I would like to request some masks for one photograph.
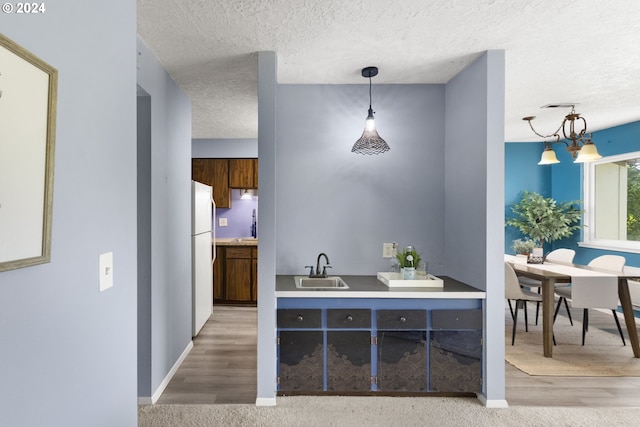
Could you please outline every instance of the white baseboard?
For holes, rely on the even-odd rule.
[[[478,394],[477,397],[480,402],[487,408],[505,409],[509,408],[508,404],[506,400],[488,400],[485,395],[481,394]]]
[[[193,347],[193,341],[189,341],[188,345],[186,347],[156,390],[151,397],[146,396],[138,397],[138,404],[155,404],[158,400],[181,365]]]
[[[276,398],[274,397],[272,398],[257,398],[256,401],[256,406],[276,406]]]

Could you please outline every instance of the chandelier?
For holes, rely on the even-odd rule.
[[[554,133],[547,135],[541,134],[534,129],[531,122],[536,116],[523,117],[523,120],[527,121],[532,131],[538,136],[545,139],[544,143],[545,147],[540,160],[539,165],[559,163],[552,145],[558,143],[565,143],[567,152],[570,152],[575,163],[581,163],[593,161],[602,157],[598,152],[596,147],[591,138],[591,133],[587,138],[587,124],[585,119],[580,114],[575,112],[575,105],[570,105],[572,109],[570,113],[566,115],[561,124]],[[561,141],[560,132],[561,130],[564,139]],[[547,141],[545,140],[549,138],[555,138],[555,140]],[[581,128],[578,132],[577,128]]]

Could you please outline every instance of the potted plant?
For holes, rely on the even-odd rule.
[[[533,250],[533,249],[537,247],[537,243],[533,240],[529,238],[523,239],[517,239],[513,240],[512,245],[513,249],[516,253],[516,254],[528,256]]]
[[[549,243],[573,235],[575,231],[581,227],[580,222],[583,211],[577,207],[581,201],[558,202],[552,198],[547,198],[535,192],[524,191],[520,202],[514,205],[511,209],[515,216],[507,219],[505,222],[507,226],[512,226],[520,230],[525,236],[529,236],[536,243],[538,247],[542,248],[544,243]]]
[[[413,246],[408,246],[401,252],[396,253],[396,257],[402,274],[405,279],[415,279],[415,269],[419,264],[421,257],[419,253],[415,249]]]

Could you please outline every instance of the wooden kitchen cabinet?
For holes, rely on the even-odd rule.
[[[258,159],[229,159],[229,188],[252,189],[258,189]]]
[[[257,248],[248,246],[218,246],[216,260],[214,263],[214,303],[223,304],[253,304],[257,303]]]
[[[217,245],[216,250],[216,258],[213,264],[213,289],[214,303],[224,300],[224,248]]]
[[[216,204],[216,208],[231,208],[231,202],[229,182],[229,163],[228,159],[194,158],[192,161],[192,179],[199,182],[212,186],[213,192],[213,197]]]

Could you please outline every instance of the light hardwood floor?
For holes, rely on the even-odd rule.
[[[191,404],[238,403],[255,403],[257,391],[257,308],[215,305],[212,315],[194,341],[193,348],[172,379],[157,403]]]
[[[256,396],[257,308],[251,307],[215,306],[212,316],[194,342],[194,347],[160,398],[157,404],[204,404],[227,403],[255,403]],[[506,399],[511,406],[635,407],[640,406],[640,377],[556,377],[530,376],[506,363]],[[509,316],[507,308],[504,315]]]

